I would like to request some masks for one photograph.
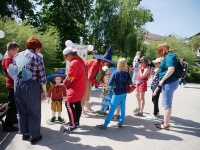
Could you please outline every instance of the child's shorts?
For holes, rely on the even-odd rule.
[[[60,100],[58,101],[52,100],[51,107],[52,111],[57,112],[62,112],[62,101]]]

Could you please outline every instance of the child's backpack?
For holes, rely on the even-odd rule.
[[[177,63],[177,65],[175,69],[174,73],[177,78],[182,78],[184,76],[184,72],[185,72],[183,67],[182,64],[178,58]]]

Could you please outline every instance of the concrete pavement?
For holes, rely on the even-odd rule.
[[[42,124],[41,132],[43,136],[43,139],[35,145],[31,145],[30,142],[21,140],[22,136],[17,133],[2,133],[0,130],[0,150],[51,150],[94,150],[134,150],[132,149],[139,150],[178,150],[176,149],[185,150],[200,150],[200,85],[194,84],[188,84],[186,88],[179,87],[174,95],[173,106],[173,110],[171,120],[171,126],[170,131],[162,130],[157,129],[154,125],[155,121],[147,120],[146,117],[137,117],[133,116],[133,110],[136,106],[135,92],[127,95],[127,100],[126,119],[124,129],[121,130],[116,127],[117,121],[112,121],[108,126],[107,130],[103,131],[96,129],[95,125],[104,123],[104,118],[93,115],[89,118],[81,118],[81,126],[75,133],[63,135],[64,125],[49,125],[45,122],[51,117],[50,103],[42,102]],[[92,91],[91,104],[92,108],[96,111],[100,109],[101,101],[99,97],[101,90]],[[151,91],[149,87],[146,94],[145,116],[153,111],[153,105],[151,99]],[[63,109],[62,116],[68,121],[67,112],[63,104]],[[160,98],[160,109],[161,115],[160,119],[163,119],[163,109],[161,103],[162,95]]]

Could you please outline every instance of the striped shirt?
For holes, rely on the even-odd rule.
[[[38,79],[40,84],[43,85],[41,84],[45,84],[47,83],[45,70],[43,58],[41,57],[37,54],[31,49],[27,49],[27,50],[20,52],[19,55],[23,55],[29,59],[29,63],[25,66],[25,68],[30,70],[32,73],[32,78],[30,79],[35,80],[37,80]]]

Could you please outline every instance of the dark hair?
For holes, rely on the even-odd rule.
[[[34,37],[30,37],[26,42],[26,47],[27,49],[31,49],[35,51],[38,47],[39,49],[42,48],[42,44],[39,39],[38,39]]]
[[[20,45],[18,43],[14,42],[9,42],[7,45],[7,49],[8,51],[15,48],[20,48]]]
[[[77,56],[77,52],[76,51],[74,52],[70,52],[69,55],[76,56]]]

